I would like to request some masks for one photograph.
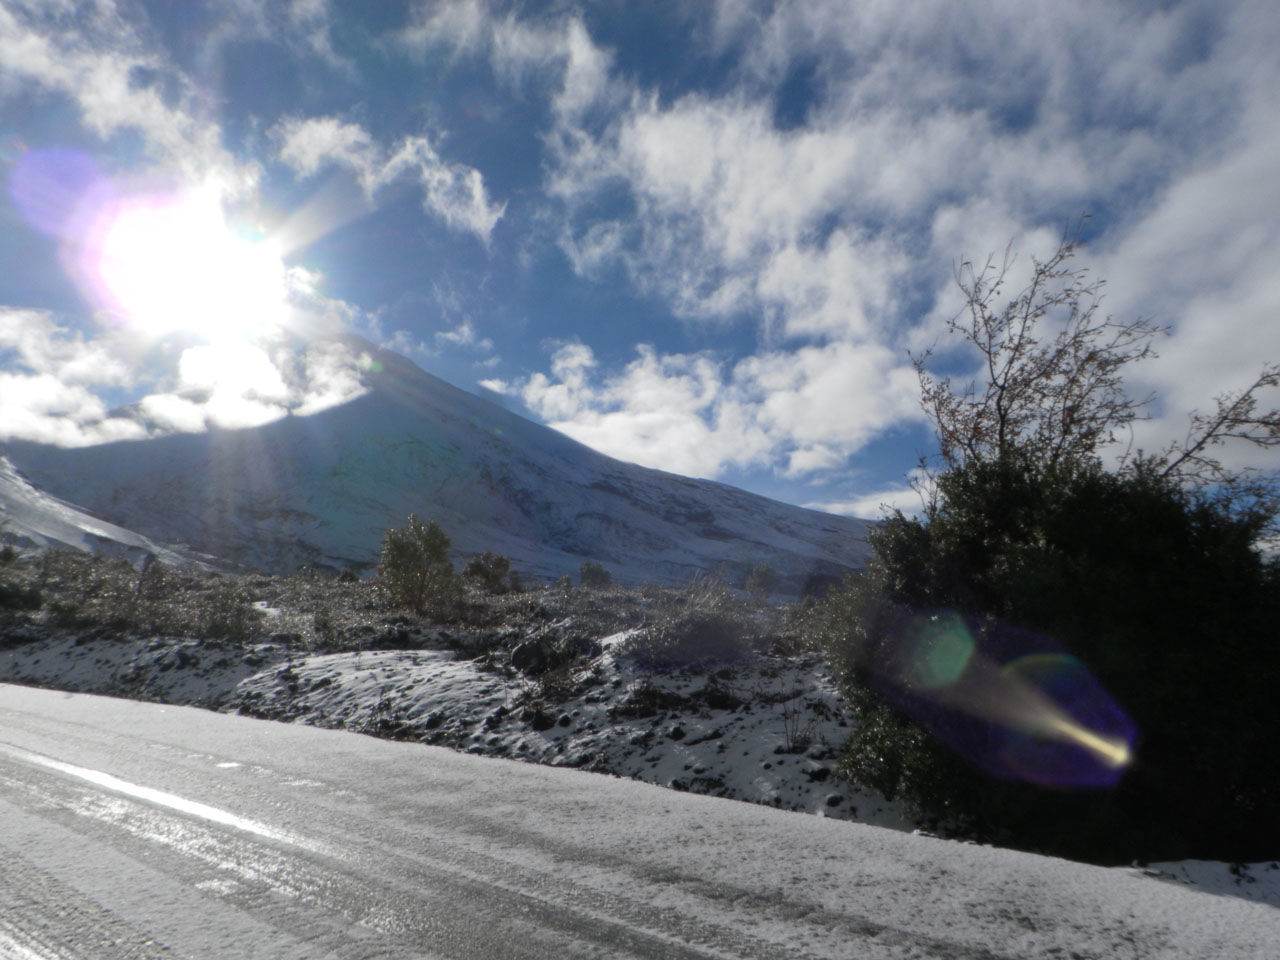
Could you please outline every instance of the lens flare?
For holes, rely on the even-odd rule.
[[[8,190],[15,207],[34,228],[59,238],[63,265],[99,315],[145,336],[160,337],[183,330],[210,342],[244,341],[275,332],[289,320],[288,289],[282,251],[275,242],[236,230],[225,217],[224,191],[216,180],[178,186],[136,181],[122,182],[107,176],[88,153],[66,149],[24,149],[16,153]]]
[[[212,340],[241,339],[256,332],[273,329],[284,323],[286,311],[285,269],[278,252],[268,243],[243,237],[228,227],[216,189],[206,187],[201,190],[127,198],[104,211],[102,226],[82,258],[82,270],[104,302],[126,322],[142,332],[157,336],[185,329]]]
[[[969,665],[975,650],[973,639],[959,618],[949,614],[923,618],[918,621],[907,648],[910,652],[909,671],[911,679],[929,689],[938,689],[952,686],[960,679]]]
[[[943,742],[994,776],[1062,788],[1095,788],[1115,785],[1133,760],[1137,728],[1081,662],[1038,634],[989,622],[978,622],[950,612],[919,616],[903,612],[875,668],[875,682],[884,695]]]

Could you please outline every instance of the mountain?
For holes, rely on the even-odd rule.
[[[681,583],[701,571],[738,583],[751,567],[768,563],[779,577],[778,591],[797,594],[864,564],[868,522],[787,505],[713,481],[693,479],[618,461],[428,374],[405,358],[348,335],[340,341],[359,359],[365,392],[355,399],[308,416],[291,416],[256,428],[170,435],[76,449],[12,441],[4,452],[27,481],[46,492],[156,541],[185,543],[197,551],[268,572],[291,572],[304,563],[363,571],[373,567],[384,529],[402,524],[410,512],[438,520],[451,537],[458,560],[488,550],[508,555],[521,573],[545,580],[576,571],[585,558],[599,561],[623,582]]]
[[[93,516],[34,487],[20,476],[11,463],[0,456],[0,541],[21,548],[63,546],[90,552],[123,557],[137,566],[151,554],[168,564],[207,566],[204,561],[179,548],[159,544],[141,535]]]

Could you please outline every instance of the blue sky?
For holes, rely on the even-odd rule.
[[[1066,226],[1090,214],[1080,262],[1108,281],[1106,309],[1120,319],[1146,315],[1173,328],[1131,386],[1162,397],[1132,442],[1152,451],[1185,432],[1187,412],[1248,383],[1263,361],[1280,356],[1280,13],[1272,2],[864,2],[546,3],[451,2],[0,0],[0,436],[77,443],[253,423],[342,401],[358,390],[358,371],[323,336],[348,329],[406,354],[428,370],[623,459],[735,484],[788,501],[874,517],[881,503],[913,505],[906,475],[931,448],[907,351],[929,348],[959,306],[952,264],[1005,249],[1048,255]],[[941,350],[939,362],[964,377],[973,359]]]

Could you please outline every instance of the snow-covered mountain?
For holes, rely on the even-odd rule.
[[[795,593],[862,565],[867,554],[864,538],[870,523],[787,505],[716,482],[692,479],[618,461],[442,381],[402,357],[355,337],[341,341],[360,358],[365,393],[353,400],[308,416],[291,416],[251,429],[173,435],[75,449],[12,441],[4,452],[31,485],[158,542],[186,544],[200,552],[266,571],[291,572],[305,562],[364,570],[374,565],[382,533],[414,512],[442,523],[460,560],[488,549],[508,556],[522,573],[543,579],[575,572],[585,558],[599,561],[622,581],[673,584],[705,571],[737,583],[752,566],[768,564],[779,577],[778,590]]]
[[[85,551],[122,557],[137,565],[153,555],[166,563],[176,565],[205,565],[202,560],[181,549],[157,543],[132,531],[99,519],[34,487],[22,478],[5,458],[0,457],[0,541],[20,548],[69,547]]]

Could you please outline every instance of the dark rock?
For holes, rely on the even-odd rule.
[[[397,650],[410,649],[419,646],[413,633],[405,626],[388,625],[382,632],[373,639],[372,643],[376,648]]]
[[[522,715],[522,719],[526,722],[536,731],[542,732],[551,728],[556,725],[556,719],[541,709],[526,709]]]
[[[705,688],[695,696],[712,709],[731,711],[738,709],[742,704],[742,700],[724,688],[714,685]]]
[[[529,640],[518,645],[511,651],[510,660],[512,667],[526,674],[537,674],[545,671],[550,664],[552,652],[547,644],[541,640]]]

